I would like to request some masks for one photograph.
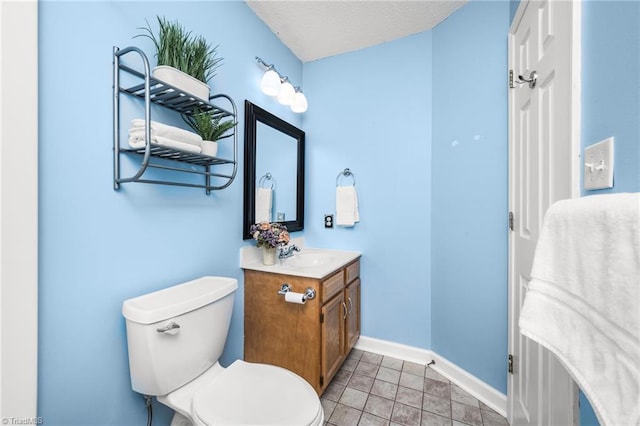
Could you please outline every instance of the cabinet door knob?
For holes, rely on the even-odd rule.
[[[346,320],[347,316],[347,307],[345,303],[343,301],[342,304],[344,311],[343,320]]]
[[[353,305],[350,295],[348,298],[349,307],[348,312],[350,314],[352,313]]]

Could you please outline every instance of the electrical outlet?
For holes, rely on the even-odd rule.
[[[283,212],[277,212],[277,221],[280,222],[284,222],[285,220],[285,213]]]
[[[609,188],[613,188],[614,152],[614,138],[611,137],[585,148],[584,155],[584,177],[583,182],[585,190],[589,190]]]
[[[324,224],[325,228],[333,228],[334,221],[333,219],[333,215],[331,214],[325,214],[324,217]]]

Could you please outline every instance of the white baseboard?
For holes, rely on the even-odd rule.
[[[411,362],[425,365],[433,360],[436,363],[430,367],[503,416],[507,417],[507,401],[506,396],[497,390],[466,371],[430,350],[410,346],[364,336],[361,335],[355,346],[356,349],[396,358]]]

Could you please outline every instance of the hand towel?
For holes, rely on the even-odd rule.
[[[201,147],[196,145],[185,143],[160,136],[152,136],[151,141],[151,145],[161,146],[191,153],[201,153]],[[136,149],[145,148],[145,137],[129,137],[129,144],[132,148]]]
[[[354,226],[356,222],[359,222],[359,210],[357,194],[355,186],[336,186],[336,225],[341,226],[350,227]]]
[[[522,334],[539,343],[556,355],[589,399],[601,425],[640,425],[640,193],[622,193],[587,196],[583,198],[559,201],[551,206],[546,214],[535,252],[529,285],[519,319],[520,330]]]
[[[184,143],[196,145],[200,146],[203,139],[198,134],[176,127],[160,123],[152,120],[150,129],[151,133],[151,136],[160,136]],[[136,137],[141,133],[144,138],[145,120],[141,119],[133,119],[130,126],[129,135]]]
[[[265,188],[259,187],[256,191],[255,216],[255,223],[264,222],[271,222],[272,198],[272,190],[269,188]]]

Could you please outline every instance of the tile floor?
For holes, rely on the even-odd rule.
[[[392,426],[444,426],[508,426],[507,420],[496,412],[429,367],[372,353],[354,349],[321,397],[325,415],[325,426],[375,426],[379,425]]]

